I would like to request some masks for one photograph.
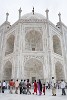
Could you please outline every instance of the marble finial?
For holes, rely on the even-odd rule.
[[[32,11],[33,13],[34,16],[34,6]]]
[[[21,13],[22,11],[20,7],[19,12],[19,19],[21,19]]]
[[[59,17],[59,22],[61,22],[61,15],[60,11],[58,15]]]
[[[6,16],[6,21],[8,21],[8,19],[9,13],[7,11]]]
[[[48,20],[48,14],[49,10],[47,8],[45,12],[46,12],[46,17]]]

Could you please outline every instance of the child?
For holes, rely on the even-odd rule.
[[[43,86],[43,92],[45,96],[45,90],[46,88],[44,83]]]

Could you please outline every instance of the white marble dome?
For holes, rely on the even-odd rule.
[[[34,15],[31,11],[31,13],[28,13],[22,16],[22,19],[46,19],[44,15],[43,17],[43,15],[38,13],[34,13]]]

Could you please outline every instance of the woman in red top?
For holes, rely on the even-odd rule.
[[[37,83],[35,79],[34,86],[34,93],[32,94],[36,93],[37,96]]]
[[[11,95],[13,93],[13,89],[15,82],[14,84],[13,80],[12,78],[9,82],[10,91]]]

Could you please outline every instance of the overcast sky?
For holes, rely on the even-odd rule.
[[[41,13],[41,14],[46,16],[45,11],[48,7],[49,11],[49,19],[52,23],[56,24],[57,23],[59,18],[58,19],[58,14],[60,11],[61,15],[61,19],[63,23],[67,26],[67,0],[0,0],[0,25],[5,21],[6,17],[6,12],[10,13],[9,14],[9,22],[12,24],[18,20],[18,14],[19,16],[18,11],[21,6],[22,11],[22,15],[27,14],[25,13],[29,13],[33,10],[32,9],[34,5],[35,12],[40,13]]]

